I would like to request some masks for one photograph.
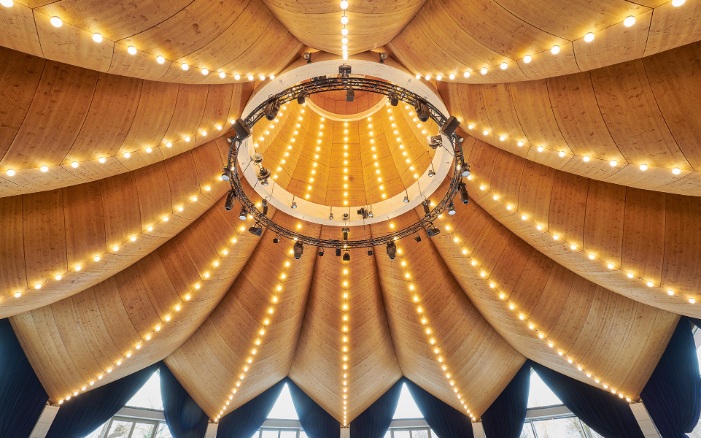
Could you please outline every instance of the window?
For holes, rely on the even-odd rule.
[[[390,428],[386,433],[385,438],[439,438],[429,427],[405,384],[403,383],[397,405]]]
[[[562,405],[562,402],[543,381],[535,372],[531,371],[530,378],[530,389],[527,408],[532,408]]]
[[[282,389],[280,394],[263,425],[251,438],[307,438],[306,434],[303,430],[299,422],[299,418],[294,406],[289,388],[286,383]]]
[[[173,438],[165,422],[163,411],[163,406],[160,389],[160,374],[157,370],[149,379],[118,413],[90,434],[85,438]]]

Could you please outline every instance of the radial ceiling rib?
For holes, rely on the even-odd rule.
[[[246,231],[234,215],[226,213],[219,202],[188,228],[138,262],[104,281],[78,294],[46,306],[15,316],[11,320],[16,334],[33,368],[53,402],[58,402],[76,391],[80,394],[86,389],[118,379],[166,357],[190,337],[217,305],[247,262],[260,240]]]
[[[697,103],[701,95],[701,72],[697,61],[701,53],[701,42],[639,60],[578,74],[539,81],[494,85],[447,84],[442,87],[442,93],[448,100],[451,113],[462,119],[462,127],[471,135],[509,152],[550,167],[593,179],[649,190],[697,196],[701,195],[701,135],[698,128],[701,124],[701,115]]]
[[[272,236],[265,232],[260,243],[234,284],[215,310],[189,340],[165,360],[168,366],[195,401],[213,418],[230,412],[256,396],[286,376],[292,363],[303,319],[316,258],[310,247],[300,260],[295,260],[292,254],[292,242],[284,239],[278,245],[272,242]],[[279,223],[291,227],[296,226],[297,220],[278,212],[274,219]],[[305,234],[318,235],[320,227],[305,223]]]
[[[528,161],[470,137],[463,143],[473,172],[468,187],[473,200],[513,232],[547,256],[591,281],[634,300],[675,313],[699,317],[701,310],[695,302],[701,301],[698,292],[701,285],[695,269],[701,262],[701,234],[695,223],[701,211],[698,198],[639,190],[579,177]]]
[[[413,73],[435,77],[439,74],[446,78],[453,74],[451,80],[473,83],[497,83],[541,79],[579,72],[641,58],[701,40],[701,31],[696,24],[701,13],[701,5],[689,3],[683,7],[674,7],[669,1],[653,2],[645,5],[622,0],[603,2],[563,2],[556,0],[540,0],[537,5],[511,0],[497,2],[492,0],[478,0],[465,3],[446,0],[429,0],[404,30],[387,45],[391,52]],[[622,24],[627,17],[635,17],[634,23],[631,27]],[[592,32],[593,40],[586,42],[583,37]],[[557,52],[550,52],[557,45]]]
[[[477,419],[491,405],[524,363],[524,357],[505,342],[480,314],[461,290],[437,252],[423,234],[421,243],[409,237],[397,243],[398,254],[394,260],[390,260],[383,248],[378,248],[377,264],[383,293],[384,302],[394,346],[403,374],[429,392],[460,411],[465,412],[455,393],[459,393]],[[398,229],[416,220],[416,214],[411,211],[391,222],[372,226],[373,235],[389,233],[391,223]],[[437,348],[448,371],[443,371],[433,348]],[[435,339],[436,345],[430,345],[430,338]],[[419,302],[414,302],[414,295],[419,296]],[[425,317],[428,323],[423,325],[421,319]],[[427,327],[431,329],[431,334],[426,334]]]
[[[3,224],[0,241],[0,251],[4,254],[0,278],[0,315],[6,317],[60,300],[105,280],[150,253],[189,225],[216,202],[227,191],[227,185],[220,180],[220,168],[225,159],[225,140],[217,140],[164,161],[130,172],[97,181],[55,190],[0,199],[0,220]]]
[[[185,152],[205,143],[223,132],[230,120],[238,117],[252,90],[249,84],[231,85],[181,85],[139,80],[114,75],[102,74],[37,58],[6,49],[0,49],[0,171],[0,196],[49,190],[101,179],[140,168]]]
[[[384,310],[384,306],[374,257],[368,256],[365,249],[349,250],[351,259],[348,263],[335,256],[332,251],[317,260],[304,322],[292,366],[289,373],[291,379],[321,406],[343,424],[343,394],[347,395],[347,422],[352,421],[390,388],[402,375],[395,354]],[[336,227],[323,227],[321,237],[331,239],[338,238],[340,229]],[[361,227],[352,227],[349,234],[358,238],[363,232]],[[314,257],[313,248],[303,257]],[[348,315],[348,321],[343,320],[344,315]],[[343,370],[343,364],[347,364],[347,370]],[[347,332],[343,330],[344,326],[349,327]],[[348,341],[344,342],[344,336],[348,336]]]
[[[346,14],[349,19],[348,28],[350,32],[348,50],[350,55],[381,47],[393,39],[419,11],[426,0],[399,1],[395,0],[382,0],[378,1],[350,1]],[[337,0],[304,0],[292,2],[281,0],[263,0],[272,12],[290,31],[294,35],[307,46],[330,53],[341,54],[341,23],[342,11]]]
[[[595,386],[596,379],[630,398],[637,397],[657,364],[678,321],[678,315],[636,302],[590,282],[554,262],[523,241],[478,206],[471,204],[457,209],[457,215],[445,216],[437,224],[444,232],[431,240],[470,299],[494,328],[516,349],[527,357],[561,373]]]
[[[217,2],[206,0],[163,2],[140,2],[136,5],[125,1],[106,2],[91,0],[63,0],[44,5],[26,5],[16,1],[13,7],[0,10],[0,20],[4,30],[0,38],[0,45],[34,55],[100,72],[105,72],[145,79],[184,83],[223,83],[236,81],[234,75],[268,75],[278,73],[295,57],[302,46],[260,1],[240,0]],[[63,24],[57,28],[51,24],[52,17],[59,17]],[[101,35],[100,42],[95,42],[95,34]],[[188,64],[188,71],[181,67],[182,63]],[[219,76],[218,71],[226,73],[224,79]],[[163,56],[163,62],[157,62],[157,56]],[[212,73],[203,74],[202,68]]]

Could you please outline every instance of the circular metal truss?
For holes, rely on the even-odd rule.
[[[224,170],[224,176],[229,179],[231,190],[227,199],[227,209],[231,209],[231,204],[236,197],[241,203],[244,210],[257,221],[250,231],[258,228],[256,235],[260,235],[264,226],[279,237],[283,237],[313,247],[343,250],[354,248],[372,248],[376,246],[386,245],[408,236],[415,236],[422,229],[427,230],[429,237],[438,234],[439,230],[433,226],[433,222],[451,205],[457,194],[461,193],[462,202],[466,204],[468,200],[463,177],[469,175],[469,166],[465,163],[461,144],[463,139],[455,134],[456,122],[450,120],[427,100],[405,88],[382,81],[360,77],[350,77],[350,66],[341,66],[339,77],[318,77],[286,89],[270,97],[258,106],[242,120],[237,120],[234,125],[236,135],[228,138],[230,145],[227,166]],[[371,238],[353,239],[345,231],[341,239],[323,239],[303,234],[287,228],[277,223],[267,216],[267,207],[262,211],[249,199],[242,187],[237,159],[241,146],[250,133],[250,129],[273,108],[276,113],[281,105],[297,99],[298,103],[310,95],[334,90],[357,90],[382,94],[390,98],[394,106],[401,101],[420,109],[440,126],[442,133],[448,137],[451,145],[450,149],[443,145],[454,157],[453,173],[448,189],[442,198],[431,210],[427,198],[423,203],[425,215],[413,224],[388,234]],[[446,131],[447,124],[452,126]]]

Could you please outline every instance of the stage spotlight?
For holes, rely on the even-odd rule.
[[[391,95],[390,98],[390,102],[391,106],[395,107],[398,106],[398,101],[399,101],[397,96],[395,95]]]
[[[448,205],[447,208],[447,214],[451,216],[456,214],[455,206],[452,200]]]
[[[404,192],[406,193],[403,199],[404,204],[405,203],[409,203],[410,201],[408,195],[408,193]]]
[[[344,213],[343,215],[343,219],[344,221],[348,221],[349,219],[349,213]]]
[[[261,183],[264,186],[268,186],[269,183],[268,180],[270,176],[270,172],[267,168],[261,167],[258,174],[257,178]]]
[[[236,193],[232,188],[227,195],[225,203],[225,208],[228,212],[232,209],[234,201],[236,197]]]
[[[296,201],[293,200],[292,205],[291,203],[291,208],[294,209],[298,208],[297,207]]]
[[[352,88],[348,88],[346,94],[346,101],[349,102],[353,102],[355,97],[355,94],[353,89]]]
[[[372,256],[374,253],[372,249],[369,249],[367,252],[368,256]]]
[[[422,203],[423,209],[426,216],[430,215],[430,201],[429,199],[425,199]]]
[[[294,244],[293,251],[295,259],[300,259],[303,253],[303,246],[302,242],[298,241]]]
[[[346,241],[348,240],[349,236],[349,228],[345,227],[343,229],[342,227],[343,240]]]
[[[242,220],[246,220],[247,216],[247,212],[245,208],[242,208],[239,215],[239,219]]]
[[[429,118],[430,114],[429,113],[429,108],[427,102],[424,100],[417,100],[415,104],[415,108],[418,119],[422,122],[427,122]]]
[[[456,170],[460,171],[462,177],[469,177],[471,173],[469,165],[463,161],[460,161],[456,166]]]
[[[278,99],[275,99],[267,104],[264,109],[264,113],[267,120],[271,121],[275,119],[280,108],[280,103]]]
[[[336,248],[335,250],[335,254],[337,257],[341,256],[341,250],[340,248]]]
[[[303,59],[307,61],[307,64],[310,64],[312,61],[312,56],[311,52],[304,52],[303,55]]]
[[[421,242],[422,240],[421,236],[418,234],[417,234],[414,239],[417,242]]]
[[[456,117],[452,116],[450,116],[441,128],[441,132],[448,137],[451,137],[455,132],[459,126],[460,123]]]
[[[223,170],[221,177],[221,180],[226,181],[230,181],[231,179],[231,171],[228,167],[224,167]]]
[[[262,211],[263,215],[267,216],[268,212],[268,203],[266,199],[262,200]]]
[[[363,218],[363,219],[367,219],[369,217],[369,213],[368,210],[363,207],[357,210],[357,214]]]
[[[254,235],[259,237],[262,235],[263,229],[261,225],[257,222],[254,225],[249,228],[249,232]]]
[[[298,104],[303,105],[305,104],[306,97],[304,92],[302,92],[298,95],[297,100]]]
[[[320,250],[319,248],[318,255],[321,257],[323,257],[325,252],[324,249],[325,248],[321,248]]]
[[[463,204],[468,204],[469,202],[469,198],[467,189],[465,183],[461,183],[459,187],[460,191],[461,200]]]
[[[426,230],[429,237],[433,237],[439,235],[440,233],[440,229],[437,228],[431,223],[427,228]]]
[[[396,256],[397,249],[395,244],[394,241],[390,241],[387,245],[386,247],[386,251],[388,255],[391,260],[394,260]]]
[[[250,129],[243,120],[239,118],[234,123],[233,127],[236,134],[236,138],[242,141],[249,137],[251,133]],[[233,140],[232,138],[229,142],[231,143]]]
[[[432,162],[430,168],[428,172],[428,177],[432,178],[433,177],[436,175],[435,171],[433,167],[433,163]]]
[[[387,52],[380,52],[379,55],[380,63],[384,63],[388,56]],[[396,103],[395,105],[392,106],[396,106]]]
[[[429,136],[428,139],[428,146],[432,149],[438,149],[436,148],[442,147],[442,139],[441,135],[437,135],[433,136]]]
[[[350,261],[351,257],[350,258],[350,254],[349,252],[345,252],[343,255],[342,260],[345,261]]]
[[[333,220],[334,218],[333,212],[330,212],[329,216],[329,220]]]
[[[339,73],[342,79],[348,79],[350,76],[352,72],[352,67],[347,64],[343,64],[339,66]]]
[[[278,244],[280,240],[279,241],[279,237],[275,236],[277,237],[273,238],[273,242],[274,244]]]

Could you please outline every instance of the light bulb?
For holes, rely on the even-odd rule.
[[[15,170],[11,169],[8,169],[6,172],[7,176],[10,176],[11,177],[15,175],[16,174]]]
[[[349,40],[348,39],[347,37],[342,37],[341,42],[343,45],[347,45]]]
[[[617,162],[616,160],[611,160],[609,163],[611,167],[616,167],[618,163]]]
[[[346,17],[345,15],[341,17],[341,23],[345,25],[348,24],[349,20],[347,16]]]
[[[94,33],[92,36],[92,38],[95,43],[99,43],[103,42],[103,38],[101,34],[97,33]]]
[[[583,156],[582,160],[585,162],[589,162],[591,159],[588,155],[584,155],[586,156]]]
[[[502,62],[500,65],[501,70],[506,70],[508,68],[508,64],[506,62]]]
[[[346,10],[348,7],[348,1],[344,0],[342,0],[340,3],[340,7],[342,10]]]
[[[529,63],[532,61],[532,56],[530,55],[525,55],[523,59],[524,63],[528,64]]]
[[[60,28],[63,24],[62,20],[58,17],[55,16],[50,19],[50,21],[51,25],[57,28]]]
[[[628,16],[624,21],[623,23],[625,27],[630,27],[634,25],[636,21],[636,18],[633,16]]]
[[[125,156],[123,157],[127,159],[131,157],[131,153],[130,152],[126,152],[122,155]]]
[[[672,0],[672,6],[677,7],[681,6],[687,1],[685,0]],[[10,3],[12,3],[11,0]]]
[[[342,30],[341,28],[341,33],[343,36],[347,36],[349,32],[347,28],[343,28]]]
[[[158,55],[156,59],[158,64],[163,64],[165,63],[165,59],[162,55]]]
[[[127,49],[128,54],[132,55],[136,55],[137,51],[137,49],[133,46],[129,46]]]
[[[189,65],[185,63],[183,63],[181,64],[181,68],[184,72],[185,71],[189,70]]]
[[[465,78],[469,78],[471,74],[470,71],[465,71],[463,74],[463,75]]]
[[[584,41],[588,43],[592,42],[595,38],[595,36],[593,32],[588,32],[584,37]]]
[[[455,78],[455,74],[453,73],[452,73],[449,75],[449,79],[452,80],[456,79]]]
[[[486,75],[488,71],[487,67],[483,67],[480,69],[480,73],[483,75]]]
[[[238,81],[239,79],[240,81],[241,76],[239,74],[235,74],[234,77],[234,79]],[[233,125],[233,122],[232,123]]]
[[[40,171],[44,173],[48,172],[48,166],[44,165],[40,167]]]
[[[254,80],[254,76],[251,74],[250,73],[247,77],[247,78],[249,81],[253,81]]]
[[[4,7],[8,8],[12,7],[14,3],[13,0],[0,0],[0,5],[4,6]]]
[[[681,173],[681,169],[676,167],[672,170],[672,173],[675,175],[679,175]]]
[[[639,168],[640,168],[641,171],[646,171],[648,168],[649,167],[645,164],[641,164]]]
[[[260,80],[263,81],[267,78],[266,77],[264,74],[260,74],[259,77]]]
[[[76,168],[80,167],[79,166],[79,163],[77,161],[73,161],[71,164],[71,167]]]
[[[560,46],[558,45],[554,45],[551,49],[551,53],[555,55],[559,53],[560,53]]]
[[[206,76],[207,75],[209,74],[209,70],[206,68],[202,68],[201,71],[202,75]]]

